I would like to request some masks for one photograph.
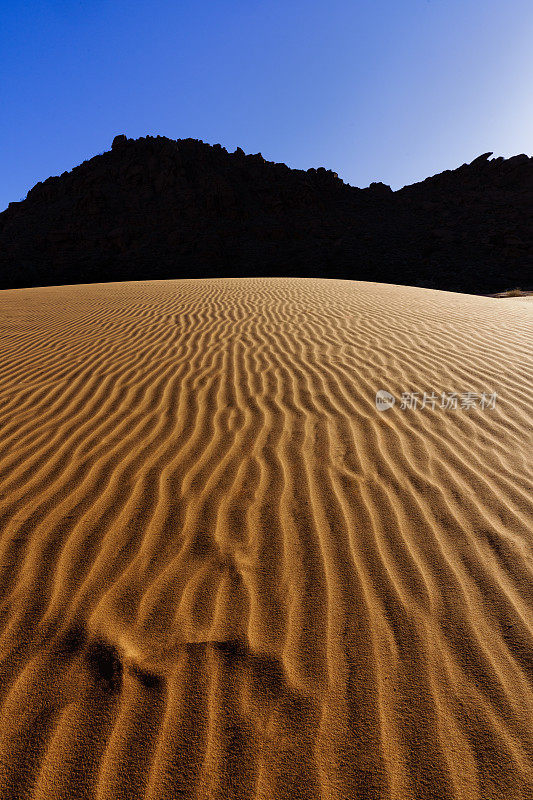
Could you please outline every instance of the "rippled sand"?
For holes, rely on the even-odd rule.
[[[533,797],[533,403],[533,298],[496,299],[374,283],[267,278],[120,283],[17,290],[0,292],[0,592],[0,798],[256,799],[393,800],[527,800]],[[401,393],[436,393],[435,407],[401,408]],[[389,390],[397,402],[381,413],[374,404],[377,389]],[[441,392],[458,392],[458,408],[441,408]],[[498,393],[494,408],[478,406],[481,393]],[[462,392],[478,395],[475,408],[461,408]]]

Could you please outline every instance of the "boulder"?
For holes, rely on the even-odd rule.
[[[112,150],[116,150],[122,146],[127,142],[127,138],[125,134],[121,134],[115,136],[112,142]]]

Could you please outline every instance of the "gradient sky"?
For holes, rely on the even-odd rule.
[[[35,182],[60,173],[108,149],[117,132],[132,137],[160,134],[174,139],[191,137],[235,151],[236,147],[300,169],[322,166],[334,170],[346,182],[362,187],[378,179],[395,189],[446,169],[452,169],[486,151],[505,156],[533,151],[533,5],[530,0],[297,0],[220,0],[216,2],[93,0],[86,2],[4,2],[0,19],[0,209],[23,198]]]

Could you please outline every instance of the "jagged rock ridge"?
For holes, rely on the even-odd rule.
[[[378,281],[485,294],[512,287],[533,288],[533,157],[491,158],[488,152],[470,162],[394,192],[381,182],[362,190],[348,185],[327,169],[296,170],[238,150],[233,152],[192,139],[176,140],[150,136],[135,140],[116,136],[111,150],[82,163],[71,171],[36,184],[21,203],[12,203],[0,216],[0,284],[2,288],[158,278],[260,275],[328,277]]]

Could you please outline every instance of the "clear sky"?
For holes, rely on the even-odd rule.
[[[407,0],[151,0],[62,0],[2,0],[0,7],[0,209],[23,198],[35,182],[60,173],[109,148],[114,135],[165,135],[171,138],[195,138],[252,153],[302,169],[321,166],[334,170],[346,182],[363,187],[378,179],[395,189],[465,162],[486,151],[505,156],[533,152],[533,3],[529,0]]]

